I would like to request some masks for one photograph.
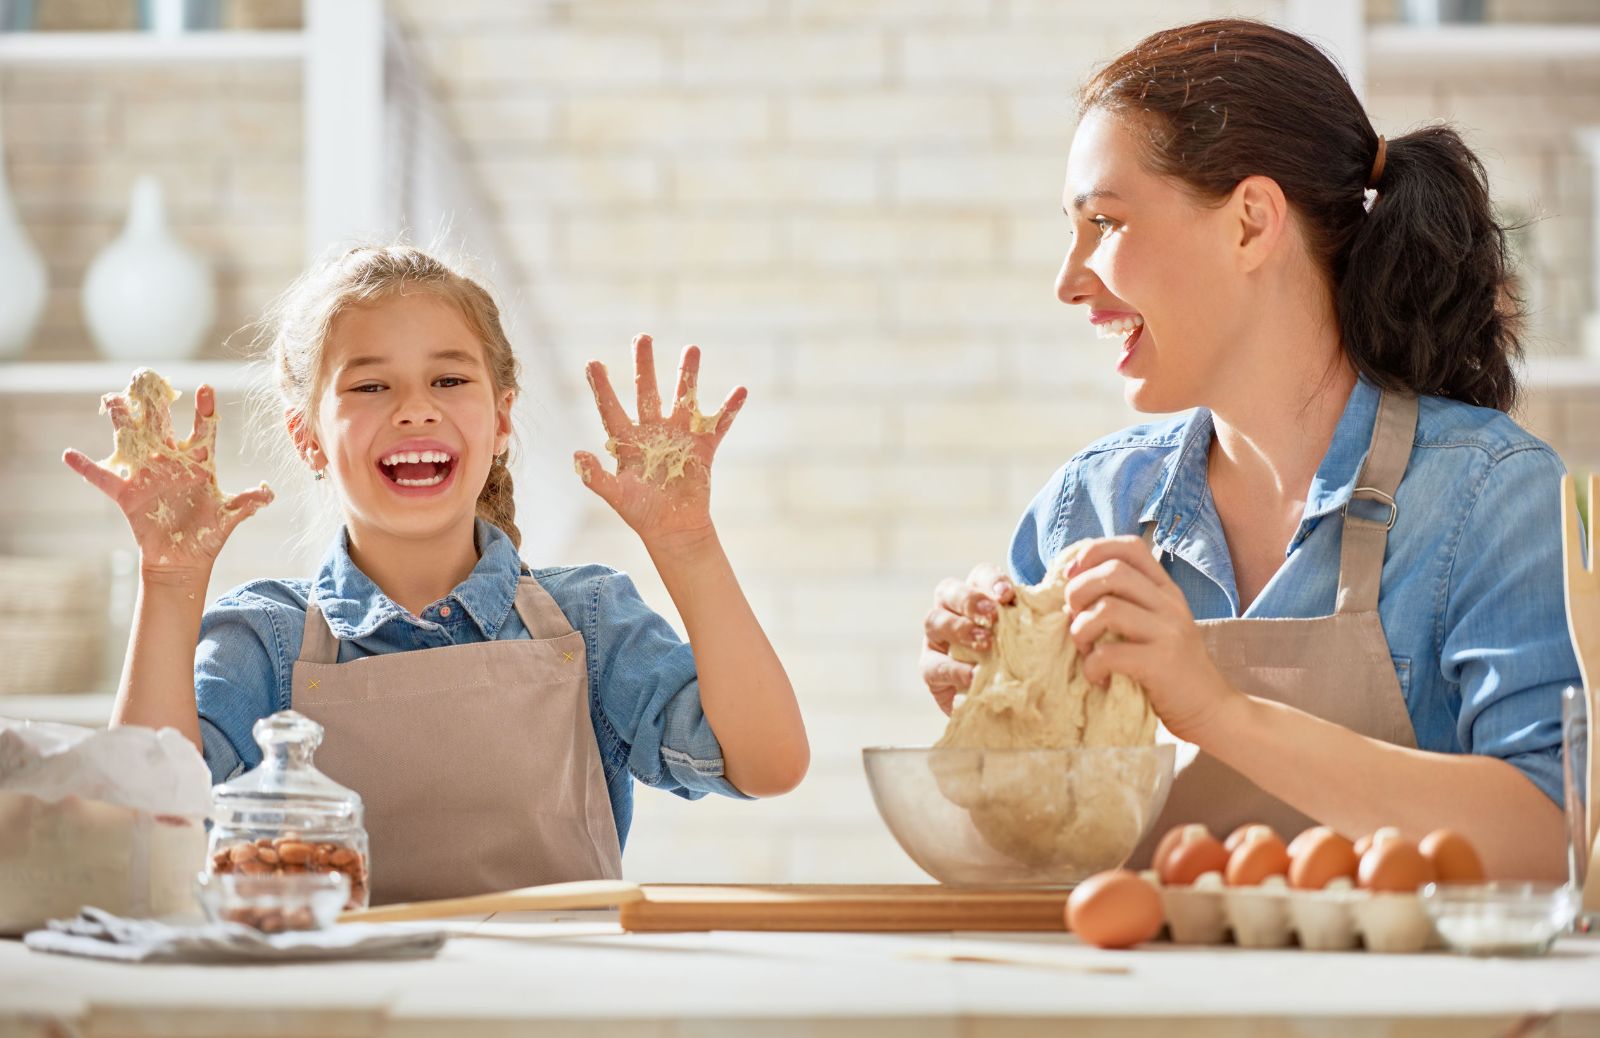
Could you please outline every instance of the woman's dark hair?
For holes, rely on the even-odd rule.
[[[1096,108],[1124,116],[1140,135],[1145,166],[1181,182],[1202,199],[1223,199],[1246,176],[1263,175],[1276,181],[1301,219],[1312,257],[1328,275],[1345,350],[1355,367],[1383,387],[1448,397],[1509,412],[1516,401],[1522,313],[1503,227],[1496,221],[1483,165],[1452,128],[1432,125],[1388,141],[1369,212],[1364,200],[1381,143],[1360,102],[1336,65],[1309,41],[1262,22],[1229,19],[1200,22],[1152,34],[1096,73],[1080,92],[1080,114]]]

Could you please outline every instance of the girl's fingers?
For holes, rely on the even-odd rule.
[[[614,508],[619,497],[620,489],[617,479],[612,473],[606,471],[604,467],[592,453],[581,451],[574,453],[574,462],[576,470],[586,486]]]
[[[653,357],[653,339],[647,334],[641,334],[634,337],[633,346],[635,373],[637,417],[639,425],[652,424],[660,421],[662,417],[661,404]]]
[[[270,503],[275,499],[275,494],[265,483],[257,487],[234,495],[226,502],[225,508],[230,511],[239,510],[244,513],[239,518],[244,518]]]
[[[719,445],[747,400],[748,390],[740,385],[730,392],[719,410],[713,436],[713,447]]]
[[[103,493],[114,499],[118,496],[124,484],[123,478],[102,466],[79,451],[70,448],[65,450],[62,457],[65,464],[84,479]]]
[[[131,422],[132,418],[128,402],[125,396],[119,393],[110,393],[103,396],[101,400],[101,412],[109,415],[113,425],[114,431],[120,431]]]
[[[697,390],[700,361],[700,351],[698,346],[690,344],[682,351],[678,368],[674,400],[673,414],[677,415],[680,411],[692,413],[697,404]]]
[[[1112,596],[1124,599],[1150,611],[1157,611],[1167,604],[1158,585],[1139,569],[1116,558],[1079,573],[1067,582],[1065,604],[1070,613],[1079,613],[1090,608],[1105,597]]]
[[[215,441],[216,417],[214,389],[203,383],[196,391],[195,397],[193,429],[190,438],[182,445],[186,449],[191,450],[197,460],[206,460]]]
[[[597,360],[591,360],[586,367],[586,373],[604,428],[610,437],[620,441],[632,424],[620,403],[610,382],[604,365]]]

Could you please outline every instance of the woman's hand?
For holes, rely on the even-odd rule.
[[[194,430],[188,439],[177,443],[171,433],[170,405],[160,404],[160,414],[135,417],[125,394],[108,394],[102,402],[119,434],[139,418],[165,433],[166,452],[128,460],[132,471],[125,477],[74,449],[65,450],[63,462],[113,501],[123,511],[140,550],[142,570],[146,573],[208,571],[236,525],[274,499],[273,492],[265,485],[228,497],[217,488],[213,459],[217,422],[214,392],[203,384],[195,394]]]
[[[1225,679],[1212,661],[1182,592],[1153,557],[1147,544],[1137,536],[1120,536],[1093,541],[1067,569],[1066,610],[1073,615],[1069,633],[1084,658],[1084,675],[1097,685],[1106,685],[1114,672],[1124,674],[1143,686],[1157,715],[1176,737],[1200,743],[1199,734],[1230,706],[1245,697]],[[1096,644],[1106,633],[1119,637]]]
[[[924,619],[925,640],[920,663],[923,680],[939,706],[948,715],[952,710],[954,697],[970,689],[974,668],[972,661],[992,649],[992,627],[998,615],[999,606],[1014,601],[1015,590],[1009,578],[993,566],[981,565],[974,568],[965,582],[951,578],[943,581],[936,588],[934,605]]]
[[[655,376],[651,337],[639,334],[633,341],[638,422],[631,421],[618,399],[602,362],[592,360],[585,369],[608,439],[606,446],[617,462],[617,472],[609,473],[591,452],[576,452],[575,464],[586,485],[610,505],[650,548],[665,546],[676,540],[700,538],[712,531],[709,509],[710,472],[714,454],[746,399],[747,389],[736,386],[716,413],[706,417],[698,411],[696,396],[700,357],[698,346],[686,346],[680,361],[676,393],[671,412],[664,417]]]

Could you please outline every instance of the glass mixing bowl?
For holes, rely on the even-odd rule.
[[[862,750],[865,771],[877,809],[902,849],[934,879],[954,885],[1072,885],[1100,871],[1123,866],[1151,827],[1166,802],[1174,771],[1175,745],[1033,750],[993,750],[926,747],[872,747]]]

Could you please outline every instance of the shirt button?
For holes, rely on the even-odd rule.
[[[443,618],[448,618],[451,614],[452,610],[448,605],[440,606],[439,615]]]

